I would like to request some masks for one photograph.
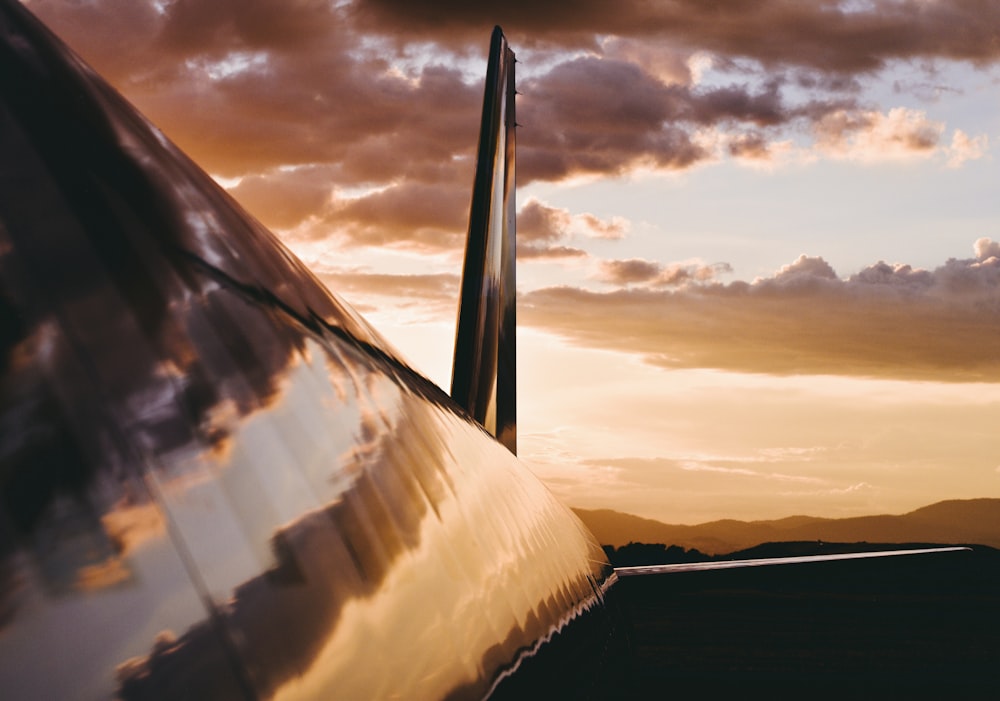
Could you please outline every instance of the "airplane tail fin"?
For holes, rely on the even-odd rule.
[[[493,32],[486,80],[476,170],[474,181],[455,344],[451,396],[508,449],[516,454],[515,226],[515,58],[500,28],[496,27]]]

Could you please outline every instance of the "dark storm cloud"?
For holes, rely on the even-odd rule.
[[[519,0],[488,6],[457,1],[364,0],[355,4],[358,17],[368,26],[412,36],[433,36],[440,41],[469,42],[491,24],[502,24],[516,41],[523,35],[527,44],[544,42],[583,47],[597,35],[617,35],[660,40],[677,46],[755,60],[766,66],[789,65],[809,67],[827,72],[850,73],[874,71],[892,59],[941,58],[987,63],[1000,57],[1000,6],[990,0],[874,0],[851,10],[838,0],[791,2],[787,0],[731,0],[723,3],[700,0],[665,0],[654,3],[632,0],[616,3],[613,8],[596,0],[574,0],[560,3]]]
[[[155,75],[169,71],[168,67],[162,66],[157,47],[157,38],[162,26],[162,17],[151,2],[135,2],[131,0],[101,0],[85,3],[67,2],[63,0],[30,0],[24,4],[86,60],[96,67],[101,74],[120,89]]]
[[[215,46],[221,51],[232,48],[299,50],[305,45],[313,45],[328,38],[338,18],[330,3],[322,0],[227,0],[174,0],[165,4],[165,21],[160,37],[162,45],[184,52],[192,50],[200,51],[208,46]]]
[[[286,3],[260,0],[250,3],[180,1],[167,4],[161,14],[149,3],[124,3],[128,10],[120,12],[115,0],[98,0],[85,6],[44,0],[29,5],[100,72],[110,78],[175,141],[211,172],[232,177],[280,166],[326,163],[341,164],[346,179],[381,182],[400,175],[391,165],[433,159],[440,164],[454,154],[457,143],[465,154],[474,149],[481,86],[466,84],[456,70],[432,64],[409,76],[392,70],[377,47],[362,48],[365,39],[348,24],[342,12],[320,2]],[[434,169],[418,163],[416,176],[432,177]]]
[[[761,93],[751,94],[745,87],[736,85],[709,91],[696,95],[690,101],[690,119],[701,124],[713,124],[726,119],[751,122],[760,126],[773,126],[787,121],[789,116],[782,102],[779,81],[771,81]]]
[[[365,37],[353,25],[354,9],[332,9],[321,3],[254,2],[250,6],[186,1],[168,4],[162,14],[154,10],[119,12],[111,0],[82,7],[49,1],[31,5],[104,73],[109,74],[167,134],[212,172],[234,177],[278,167],[323,163],[337,166],[339,184],[384,183],[409,177],[467,188],[471,164],[459,179],[450,161],[472,156],[481,87],[466,82],[456,70],[432,64],[409,76],[390,69],[391,48],[378,33]],[[711,156],[691,138],[691,127],[730,121],[776,126],[802,116],[802,109],[784,105],[778,80],[755,92],[742,84],[698,92],[686,85],[664,83],[637,62],[592,57],[560,62],[549,72],[525,83],[520,104],[520,181],[551,180],[582,173],[619,174],[638,164],[670,169],[684,168]],[[650,58],[650,52],[617,43],[618,55]],[[103,16],[113,16],[114,36],[104,33]],[[679,71],[679,58],[671,53],[671,71]]]
[[[687,130],[666,122],[683,110],[669,88],[635,64],[587,57],[559,64],[544,76],[525,82],[519,106],[519,120],[525,127],[519,134],[519,169],[526,180],[553,180],[580,173],[618,174],[641,162],[667,168],[684,168],[709,155],[693,142]]]
[[[717,156],[694,139],[695,128],[749,125],[761,128],[777,128],[800,122],[805,125],[822,122],[830,115],[854,116],[859,110],[853,98],[812,99],[801,104],[786,104],[782,96],[782,80],[774,79],[757,91],[745,84],[715,88],[700,88],[674,83],[664,83],[641,66],[624,61],[587,56],[560,63],[543,75],[523,82],[518,121],[525,126],[519,133],[519,165],[522,182],[553,180],[585,174],[623,174],[637,165],[678,171]],[[754,143],[743,144],[759,158],[767,154],[767,137],[758,128]],[[860,117],[844,125],[845,133],[868,126]],[[749,155],[746,148],[737,155]]]

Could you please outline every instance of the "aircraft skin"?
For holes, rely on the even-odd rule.
[[[513,301],[513,285],[486,271],[477,283],[487,308],[473,313],[477,330],[455,351],[472,370],[456,370],[455,392],[468,411],[406,365],[397,352],[260,225],[17,2],[0,1],[0,675],[4,699],[452,699],[552,694],[574,698],[606,694],[626,651],[615,608],[607,597],[615,576],[595,538],[516,460],[512,386],[512,314],[504,320],[502,300]],[[499,32],[493,39],[502,132],[487,150],[511,165],[482,177],[503,206],[480,205],[511,241],[489,242],[480,269],[506,271],[493,250],[513,263],[513,135],[503,116],[513,97],[513,56]]]

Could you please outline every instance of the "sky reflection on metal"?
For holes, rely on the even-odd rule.
[[[613,625],[603,603],[612,573],[600,547],[568,509],[434,385],[411,370],[361,318],[323,288],[296,258],[16,4],[0,6],[2,103],[0,113],[0,300],[5,316],[0,404],[0,687],[13,698],[90,699],[401,697],[477,698],[503,685],[518,665],[583,623],[604,631],[591,639],[597,672]]]

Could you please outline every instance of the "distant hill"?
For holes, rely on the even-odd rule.
[[[706,554],[723,554],[745,549],[765,542],[820,540],[838,542],[858,542],[901,543],[908,542],[981,544],[1000,549],[1000,499],[983,498],[979,499],[942,501],[902,515],[882,515],[835,519],[795,516],[777,520],[757,521],[720,520],[696,525],[673,525],[611,510],[573,509],[595,535],[601,544],[619,547],[630,542],[659,543],[697,549]]]

